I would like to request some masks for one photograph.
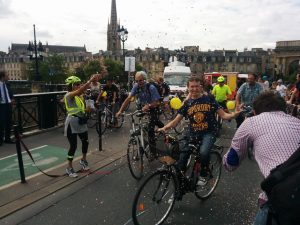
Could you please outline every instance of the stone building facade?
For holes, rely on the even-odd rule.
[[[10,80],[27,80],[27,72],[30,60],[28,48],[28,44],[20,44],[12,43],[11,47],[8,49],[8,53],[4,53],[0,54],[0,68],[7,72]],[[86,47],[70,46],[48,45],[48,43],[43,46],[44,51],[39,53],[41,55],[45,58],[50,56],[54,54],[62,55],[65,60],[65,65],[70,71],[74,71],[78,67],[84,62],[92,58],[92,52],[87,52]]]

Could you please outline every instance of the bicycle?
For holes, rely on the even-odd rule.
[[[105,132],[107,128],[114,128],[118,129],[121,128],[124,122],[124,115],[120,115],[119,119],[115,117],[111,109],[112,105],[104,103],[101,103],[97,108],[97,115],[96,130],[98,134],[100,132],[99,125],[101,125],[101,136]],[[99,122],[99,117],[98,113],[100,113],[100,117],[101,119]]]
[[[144,154],[148,160],[150,153],[150,152],[148,140],[148,135],[147,137],[148,132],[147,128],[148,126],[148,122],[144,120],[143,122],[143,117],[147,114],[141,110],[137,110],[132,113],[126,114],[124,115],[126,116],[130,116],[131,124],[130,135],[130,139],[128,143],[127,152],[127,160],[129,169],[131,174],[135,179],[139,180],[143,176],[144,166]],[[136,121],[135,117],[137,117],[139,121]]]
[[[176,200],[180,200],[180,196],[190,192],[194,193],[198,199],[205,200],[209,198],[216,188],[221,176],[222,161],[221,154],[223,150],[222,146],[214,145],[213,149],[210,154],[210,163],[208,169],[208,179],[206,184],[202,186],[197,184],[201,168],[200,165],[200,156],[197,150],[200,144],[195,145],[191,144],[190,146],[192,150],[192,161],[185,174],[179,175],[174,165],[176,160],[169,156],[163,156],[158,158],[164,165],[164,169],[159,169],[148,177],[139,188],[135,196],[132,209],[132,218],[135,225],[141,225],[154,224],[158,225],[163,223],[169,215],[174,205]],[[181,141],[167,135],[165,139],[177,144]]]

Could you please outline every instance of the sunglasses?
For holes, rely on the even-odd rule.
[[[145,80],[143,79],[139,79],[137,80],[134,81],[138,83],[140,82],[143,82]]]

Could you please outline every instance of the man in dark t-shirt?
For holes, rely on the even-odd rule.
[[[185,171],[188,159],[191,153],[189,143],[193,143],[197,145],[201,141],[198,151],[200,152],[201,164],[200,176],[198,179],[197,185],[205,185],[207,181],[207,168],[209,164],[210,160],[210,152],[216,139],[216,124],[215,113],[217,113],[221,118],[226,120],[233,119],[240,112],[230,113],[226,113],[222,108],[215,100],[204,93],[203,83],[200,79],[195,77],[191,77],[188,82],[189,98],[188,100],[185,100],[184,104],[178,111],[178,113],[174,120],[170,122],[162,128],[158,129],[158,131],[164,132],[171,128],[175,127],[186,116],[189,120],[189,131],[185,138],[186,142],[181,150],[179,159],[176,166],[180,171]]]

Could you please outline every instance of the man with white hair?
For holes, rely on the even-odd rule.
[[[146,82],[147,75],[145,71],[138,71],[135,76],[135,83],[129,95],[125,100],[122,105],[119,111],[116,115],[117,118],[126,108],[130,101],[133,96],[136,96],[138,101],[138,108],[145,112],[149,112],[150,116],[148,128],[148,138],[150,149],[151,155],[149,159],[152,160],[156,157],[157,153],[156,154],[155,139],[155,126],[162,127],[165,125],[159,120],[158,113],[158,108],[160,104],[160,96],[155,86],[152,84]]]

